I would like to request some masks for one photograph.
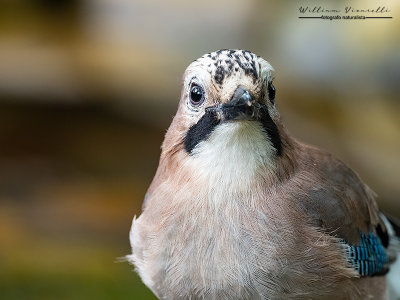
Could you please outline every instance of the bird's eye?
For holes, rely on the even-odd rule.
[[[270,101],[274,104],[275,102],[276,89],[275,88],[272,82],[271,81],[268,85],[268,97]]]
[[[190,91],[190,101],[192,105],[197,106],[204,102],[205,97],[204,96],[204,90],[199,86],[195,84],[192,84]]]

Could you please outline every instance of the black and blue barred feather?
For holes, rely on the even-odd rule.
[[[385,265],[387,264],[388,260],[384,247],[380,238],[376,235],[372,233],[365,234],[361,232],[360,239],[360,243],[356,246],[351,246],[346,244],[347,248],[348,260],[355,269],[359,272],[360,276],[368,276],[381,275],[386,273],[387,269]]]

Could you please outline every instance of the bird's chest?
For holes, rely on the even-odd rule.
[[[161,297],[172,298],[180,298],[176,295],[194,295],[198,293],[199,297],[208,293],[211,299],[245,299],[249,297],[253,299],[258,299],[253,293],[258,290],[257,284],[265,289],[265,285],[272,285],[273,283],[269,281],[270,275],[277,272],[276,265],[283,256],[278,257],[278,252],[271,240],[276,240],[277,234],[268,228],[273,228],[270,223],[271,221],[262,213],[250,209],[233,205],[220,205],[216,207],[193,207],[164,221],[164,225],[155,238],[147,240],[146,252],[143,257],[152,257],[142,264],[137,264],[142,277],[151,278],[148,285],[152,285],[153,291]]]

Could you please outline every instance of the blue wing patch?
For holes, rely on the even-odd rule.
[[[360,243],[356,246],[351,246],[347,244],[348,259],[354,268],[358,271],[361,276],[371,276],[380,274],[385,273],[386,269],[385,265],[388,261],[388,259],[385,250],[379,237],[371,233],[367,234],[361,233],[360,238]]]

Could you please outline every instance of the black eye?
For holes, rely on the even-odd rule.
[[[275,88],[272,82],[271,81],[268,85],[268,97],[270,101],[274,104],[275,102],[276,89]]]
[[[204,100],[204,90],[199,86],[195,84],[194,83],[191,87],[190,92],[190,100],[192,105],[200,105]]]

